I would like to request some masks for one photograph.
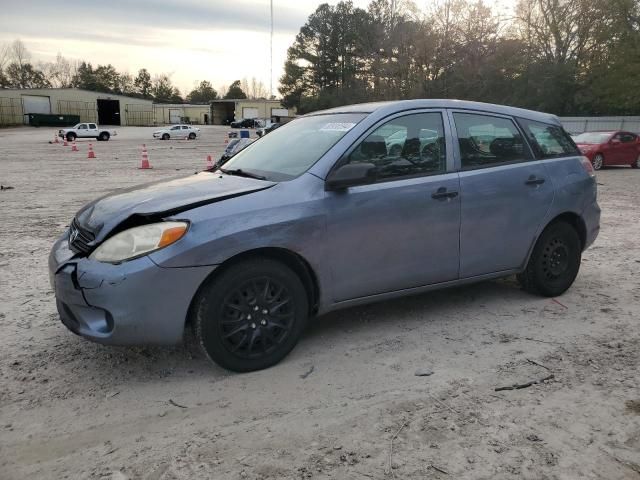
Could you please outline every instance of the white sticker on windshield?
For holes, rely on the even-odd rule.
[[[341,131],[345,132],[348,131],[356,125],[355,123],[328,123],[319,130],[322,131]]]

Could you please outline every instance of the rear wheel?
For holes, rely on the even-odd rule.
[[[581,241],[574,227],[565,222],[559,221],[547,226],[537,241],[524,273],[518,274],[518,279],[525,290],[534,293],[550,297],[561,295],[572,285],[578,273],[581,261]]]
[[[636,169],[640,168],[640,154],[639,154],[635,161],[631,166],[633,167],[631,168],[636,168]]]
[[[210,359],[226,369],[242,372],[264,369],[278,363],[295,347],[306,325],[308,317],[308,301],[306,291],[298,276],[284,264],[270,259],[252,259],[232,266],[202,287],[194,302],[192,322],[198,343]]]
[[[161,138],[163,139],[161,140],[169,140],[170,136],[168,133],[164,133]]]
[[[107,132],[101,132],[98,137],[98,140],[101,141],[108,141],[110,138],[110,134]]]
[[[594,170],[600,170],[604,165],[604,156],[601,154],[597,154],[594,158],[592,162],[592,163]]]

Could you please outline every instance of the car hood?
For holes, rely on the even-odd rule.
[[[272,187],[277,183],[254,179],[208,172],[202,172],[188,177],[177,178],[167,181],[161,181],[115,191],[88,204],[76,214],[76,221],[80,227],[91,232],[95,240],[88,245],[96,245],[112,232],[153,221],[204,205],[252,193]]]

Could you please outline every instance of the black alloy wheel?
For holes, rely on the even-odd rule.
[[[286,265],[271,259],[252,259],[233,265],[212,280],[205,283],[198,294],[194,303],[192,321],[198,342],[208,357],[223,367],[234,371],[243,372],[262,369],[276,364],[293,349],[304,329],[308,316],[308,301],[306,291],[297,275]]]

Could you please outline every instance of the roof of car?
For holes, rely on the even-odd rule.
[[[444,99],[416,99],[414,100],[407,100],[376,102],[348,105],[311,113],[311,115],[334,113],[371,113],[381,111],[390,114],[406,110],[425,108],[442,108],[480,111],[520,117],[545,122],[550,122],[556,124],[560,124],[558,117],[551,114],[508,106],[477,102],[460,100]]]

